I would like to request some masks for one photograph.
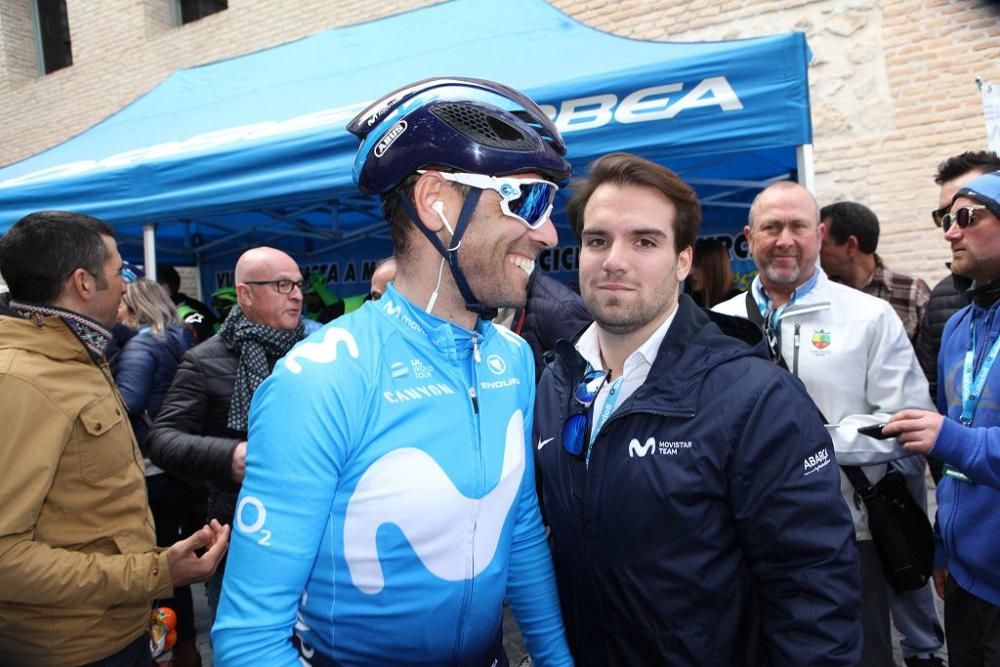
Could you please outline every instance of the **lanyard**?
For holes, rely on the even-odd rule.
[[[585,463],[588,468],[593,444],[600,430],[610,417],[615,408],[619,398],[621,385],[624,378],[624,374],[612,383],[607,398],[597,419],[591,429],[590,440],[588,444]]]
[[[786,308],[811,291],[817,285],[819,270],[815,269],[810,278],[792,292],[788,302],[777,308],[773,308],[771,298],[767,294],[761,281],[759,275],[754,278],[753,285],[757,287],[753,292],[758,307],[767,327],[776,331]]]
[[[975,347],[977,319],[974,315],[970,328],[970,344],[965,356],[962,383],[962,412],[960,420],[963,425],[971,426],[975,412],[978,406],[987,378],[1000,350],[1000,336],[992,345],[978,372],[974,374]]]

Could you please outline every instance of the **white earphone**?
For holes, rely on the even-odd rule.
[[[444,203],[440,200],[433,202],[431,207],[436,213],[450,234],[454,235],[454,231],[444,214]]]

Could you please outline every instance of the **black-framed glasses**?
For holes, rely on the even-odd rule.
[[[931,212],[931,216],[934,223],[937,227],[941,227],[943,217],[950,212],[950,205],[946,205],[946,206],[936,209]]]
[[[280,279],[276,280],[256,281],[242,281],[246,284],[255,285],[271,285],[279,294],[290,294],[296,288],[302,291],[304,282],[302,279],[295,281],[287,279]]]
[[[586,443],[589,419],[589,409],[608,378],[610,371],[602,370],[592,370],[586,373],[573,391],[574,404],[571,413],[564,422],[562,436],[562,445],[566,453],[578,458],[582,457],[586,449]]]
[[[976,220],[974,215],[976,211],[986,209],[986,205],[967,205],[959,208],[942,216],[941,223],[944,233],[948,232],[952,224],[956,224],[960,229],[964,229],[975,224]]]

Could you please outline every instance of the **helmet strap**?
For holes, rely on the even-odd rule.
[[[465,199],[459,218],[453,233],[450,248],[445,247],[436,234],[421,223],[418,214],[409,198],[401,198],[401,204],[407,214],[432,245],[447,262],[457,287],[465,302],[466,309],[477,314],[480,318],[492,320],[497,314],[497,309],[482,305],[474,294],[459,265],[458,252],[462,238],[470,222],[481,195],[482,191],[476,188],[470,188],[469,192]]]

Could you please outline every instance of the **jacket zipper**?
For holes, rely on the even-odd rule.
[[[800,323],[796,322],[794,326],[793,345],[793,366],[792,373],[798,378],[798,364],[800,344]]]

